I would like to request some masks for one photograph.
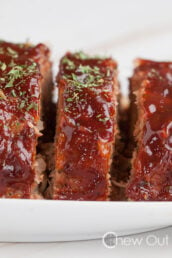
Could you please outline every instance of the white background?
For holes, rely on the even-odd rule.
[[[172,60],[172,0],[88,0],[84,1],[80,0],[12,0],[0,0],[0,38],[11,41],[18,42],[22,42],[28,39],[33,43],[44,42],[48,44],[52,49],[53,60],[57,63],[60,57],[68,50],[84,50],[91,53],[102,54],[110,54],[119,62],[120,74],[123,91],[126,92],[126,77],[130,74],[133,58],[140,57],[153,58],[158,60]],[[7,258],[34,257],[38,258],[51,257],[119,257],[171,257],[172,249],[172,231],[170,228],[156,232],[160,236],[169,235],[169,247],[148,247],[144,245],[140,247],[124,247],[120,246],[112,250],[105,249],[100,241],[96,241],[61,243],[33,244],[0,244],[0,257]],[[142,237],[147,235],[145,233],[139,236]],[[55,71],[57,71],[57,65],[55,65]]]
[[[126,92],[126,79],[130,74],[133,60],[138,57],[153,58],[159,60],[168,60],[172,59],[172,1],[170,0],[71,0],[0,0],[0,38],[12,41],[22,42],[28,39],[33,43],[44,42],[48,44],[52,50],[53,61],[55,61],[55,73],[57,70],[57,64],[60,57],[68,50],[84,50],[89,53],[111,55],[119,62],[120,77],[122,81],[122,86],[123,92]]]

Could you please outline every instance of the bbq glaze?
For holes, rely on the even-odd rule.
[[[31,46],[27,44],[14,44],[1,41],[0,44],[0,197],[19,198],[31,198],[31,190],[33,186],[36,175],[35,174],[34,165],[36,150],[37,140],[39,133],[36,129],[37,124],[40,119],[40,96],[41,90],[40,86],[42,79],[40,71],[41,66],[49,52],[49,51],[44,45],[40,44],[36,46]]]
[[[137,60],[136,64],[137,64],[133,77],[131,79],[131,89],[137,95],[138,118],[135,130],[135,136],[137,140],[137,147],[133,158],[131,176],[127,189],[127,195],[130,200],[165,201],[172,201],[172,63],[168,62],[156,62],[145,60]],[[139,130],[139,123],[141,127]]]
[[[56,141],[55,146],[56,150],[55,159],[55,171],[52,175],[52,198],[64,200],[107,200],[109,193],[109,176],[114,139],[116,132],[116,114],[117,74],[117,65],[112,59],[108,58],[103,59],[99,58],[92,58],[81,52],[74,54],[68,53],[62,59],[60,65],[60,70],[57,79],[59,94],[58,113],[56,133]]]

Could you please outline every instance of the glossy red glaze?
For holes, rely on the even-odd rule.
[[[109,192],[109,174],[114,138],[116,131],[116,95],[117,79],[116,64],[112,59],[86,58],[76,54],[72,54],[68,53],[61,61],[59,74],[57,78],[59,93],[58,116],[56,135],[56,172],[53,179],[53,191],[52,195],[54,199],[71,200],[107,200]],[[87,83],[89,79],[91,83]]]
[[[142,91],[141,97],[138,104],[139,108],[143,110],[143,115],[138,117],[138,120],[141,125],[143,121],[143,127],[139,136],[139,140],[136,152],[136,155],[133,160],[133,165],[131,173],[131,178],[127,190],[127,196],[132,200],[166,201],[172,201],[172,63],[168,62],[156,62],[145,60],[138,60],[136,69],[135,69],[134,74],[131,80],[131,89],[134,91]]]
[[[33,164],[35,159],[37,140],[37,134],[32,126],[36,126],[40,118],[40,88],[41,76],[39,66],[45,60],[41,57],[48,54],[48,50],[44,45],[40,44],[36,46],[30,46],[26,44],[15,44],[4,42],[0,42],[0,197],[23,198],[30,198],[32,183],[33,185],[35,174]]]

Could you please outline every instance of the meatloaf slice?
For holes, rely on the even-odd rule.
[[[73,54],[68,53],[61,59],[60,66],[60,70],[57,77],[58,91],[59,100],[58,101],[58,110],[55,145],[55,170],[51,175],[52,179],[50,185],[49,191],[51,198],[63,200],[108,200],[110,192],[110,174],[111,162],[115,137],[117,133],[116,110],[118,89],[117,74],[117,64],[110,58],[103,59],[94,57],[90,57],[81,52]]]
[[[45,164],[39,155],[37,162],[36,159],[36,154],[37,138],[41,135],[39,131],[42,109],[43,95],[42,93],[50,82],[51,80],[51,64],[49,60],[49,50],[45,45],[41,44],[34,46],[27,44],[14,44],[2,41],[0,43],[0,197],[11,198],[41,198],[37,187],[43,178],[42,170],[45,170]]]
[[[131,121],[131,128],[135,127],[134,132],[134,137],[136,144],[136,148],[133,154],[131,176],[126,193],[129,199],[139,201],[139,200],[152,201],[172,201],[172,63],[168,62],[157,62],[137,59],[136,62],[136,67],[134,71],[134,74],[131,79],[131,91],[133,96],[131,102],[132,107],[131,112],[133,113]]]

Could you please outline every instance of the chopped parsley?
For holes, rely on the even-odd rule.
[[[69,59],[65,56],[62,60],[62,64],[66,64],[66,69],[70,70],[75,69],[75,65],[73,61]]]
[[[11,55],[13,58],[17,58],[18,57],[18,53],[16,51],[9,47],[7,47],[7,50],[10,56]]]
[[[80,52],[76,52],[74,55],[74,57],[78,59],[85,60],[89,58],[89,56],[82,51],[78,51]]]
[[[13,97],[17,97],[17,96],[14,89],[12,89],[11,94]]]
[[[103,89],[103,92],[110,92],[110,89]]]
[[[27,107],[27,111],[31,110],[29,109],[34,109],[36,112],[38,109],[38,105],[34,102],[33,102]]]
[[[24,76],[26,76],[30,74],[35,72],[36,71],[36,67],[37,67],[36,63],[34,63],[29,66],[23,65],[15,65],[14,63],[14,65],[8,73],[7,75],[8,79],[7,77],[8,82],[5,87],[5,88],[9,88],[14,86],[13,85],[15,80],[20,78],[20,79]]]
[[[32,102],[27,106],[26,110],[28,111],[32,109],[36,111],[38,110],[38,106],[35,102]],[[20,109],[23,109],[26,105],[26,101],[24,100],[22,100],[19,106]]]
[[[80,66],[77,71],[78,72],[84,75],[84,77],[83,77],[79,75],[74,74],[76,73],[72,73],[70,77],[65,77],[65,78],[69,83],[70,84],[74,86],[76,90],[80,91],[85,88],[88,88],[97,87],[101,85],[99,84],[103,82],[103,79],[101,78],[101,74],[99,73],[97,69],[89,67],[90,66]]]
[[[27,66],[27,73],[34,73],[36,71],[37,65],[34,61],[30,66]]]
[[[104,123],[108,121],[110,118],[106,117],[102,117],[104,116],[101,114],[97,115],[96,118],[98,118],[99,121]]]
[[[26,101],[22,100],[19,106],[20,109],[23,109],[24,108],[26,103],[24,102]]]
[[[70,113],[69,107],[67,105],[64,110],[66,111],[64,112],[69,112]]]
[[[6,65],[5,63],[0,61],[0,69],[3,71],[5,71],[7,66]]]
[[[20,91],[19,94],[19,96],[22,96],[26,94],[26,92],[24,91]]]
[[[27,111],[32,110],[30,109],[37,110],[38,110],[38,105],[34,102],[30,102],[29,100],[29,96],[27,96],[26,91],[23,91],[21,86],[22,84],[24,85],[26,81],[27,77],[37,73],[38,71],[38,67],[36,63],[32,61],[30,64],[26,63],[24,64],[20,64],[16,63],[15,58],[17,58],[18,54],[15,50],[10,47],[8,47],[5,49],[1,47],[0,50],[0,54],[3,53],[4,55],[4,50],[6,50],[6,54],[11,56],[11,60],[10,63],[7,63],[0,61],[0,73],[2,70],[3,74],[4,75],[0,79],[0,91],[0,98],[1,100],[5,100],[8,98],[2,90],[4,87],[5,89],[9,88],[8,95],[11,97],[17,98],[16,101],[17,104],[19,109],[23,109],[23,108]],[[2,89],[2,84],[3,83],[4,84]]]
[[[82,102],[83,101],[82,96],[83,95],[78,93],[81,92],[86,88],[95,92],[96,92],[96,87],[102,86],[106,77],[110,76],[110,70],[109,68],[104,71],[101,71],[99,66],[95,65],[82,64],[78,65],[77,62],[75,63],[67,57],[65,56],[62,60],[62,64],[66,64],[67,65],[63,68],[66,69],[76,69],[73,71],[68,72],[70,73],[63,73],[62,78],[65,79],[68,84],[68,86],[64,93],[65,95],[66,93],[66,104],[65,111],[69,113],[69,109],[73,106],[70,104],[75,103],[75,105],[78,101]],[[90,58],[88,59],[94,59],[86,55],[82,52],[78,52],[73,55],[74,57],[83,60]],[[99,121],[105,122],[109,119],[107,118],[99,117]]]
[[[73,98],[67,98],[66,101],[68,102],[72,102],[73,100]]]
[[[75,58],[83,60],[92,59],[100,59],[103,60],[108,58],[104,56],[100,56],[96,55],[91,57],[83,52],[84,51],[78,51],[80,52],[76,52],[74,55]]]
[[[23,67],[21,66],[15,65],[17,66],[15,66],[9,71],[7,75],[8,75],[9,80],[5,87],[6,88],[14,87],[13,86],[13,84],[15,80],[22,77],[23,75]]]
[[[86,74],[93,72],[95,74],[99,74],[100,72],[100,71],[99,67],[95,66],[93,68],[88,65],[82,66],[84,65],[79,65],[79,69],[78,67],[77,71],[83,73],[88,73]]]

